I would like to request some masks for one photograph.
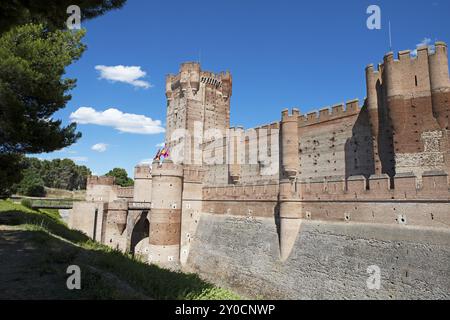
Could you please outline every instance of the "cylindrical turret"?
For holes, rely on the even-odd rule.
[[[166,96],[167,100],[171,100],[172,98],[172,93],[173,95],[172,89],[173,75],[167,75],[166,80]]]
[[[420,139],[420,133],[412,133],[413,129],[413,123],[408,123],[411,111],[407,104],[411,102],[410,96],[405,99],[405,94],[410,94],[409,90],[404,91],[402,81],[405,79],[402,79],[403,74],[402,72],[400,62],[395,60],[393,52],[389,52],[384,56],[383,71],[382,76],[384,99],[392,128],[393,140],[393,147],[395,154],[411,153],[421,151],[417,149],[421,144],[415,141]],[[423,55],[423,50],[419,47],[418,54],[418,58]],[[396,164],[397,169],[398,164]]]
[[[231,72],[227,72],[222,75],[222,94],[225,99],[227,99],[231,97],[232,93],[232,77],[230,73]]]
[[[184,92],[188,89],[190,77],[189,74],[189,63],[184,63],[181,65],[180,72],[180,85],[183,92]]]
[[[191,88],[194,94],[199,90],[200,79],[200,75],[201,71],[200,64],[196,62],[186,62],[181,65],[180,74],[180,84],[183,92],[184,92],[189,88]]]
[[[197,63],[193,63],[190,72],[190,84],[192,89],[194,93],[198,92],[200,83],[200,75],[201,71],[200,64]]]
[[[288,178],[293,178],[297,175],[299,168],[299,148],[298,125],[299,110],[294,108],[292,111],[292,115],[289,115],[289,111],[287,109],[282,112],[281,129],[281,141],[282,157],[281,161],[283,170],[282,175]]]
[[[151,166],[144,164],[140,164],[135,167],[134,180],[135,180],[134,189],[134,195],[133,200],[136,202],[151,202],[152,179],[151,170]]]
[[[150,212],[149,255],[149,262],[165,266],[169,266],[178,264],[180,255],[181,219],[182,197],[183,168],[169,160],[164,160],[161,165],[156,161],[153,162],[152,169],[152,208]]]
[[[394,54],[393,52],[390,52],[385,55],[383,65],[383,84],[385,92],[387,98],[398,96],[402,94],[401,87],[402,89],[400,75],[396,72]]]
[[[430,82],[432,93],[433,113],[438,122],[441,129],[449,129],[450,103],[450,87],[447,45],[443,42],[436,42],[435,47],[435,53],[429,55],[429,60]]]
[[[375,167],[375,172],[380,175],[382,171],[382,165],[379,154],[378,142],[379,138],[379,128],[380,124],[379,122],[378,97],[378,93],[377,86],[380,79],[379,72],[374,72],[373,65],[369,65],[366,69],[366,77],[367,97],[366,101],[367,111],[369,119],[369,123],[371,128],[371,132],[373,144],[373,151]]]

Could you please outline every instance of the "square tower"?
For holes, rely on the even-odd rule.
[[[195,62],[190,62],[181,64],[180,71],[177,75],[168,75],[166,79],[167,112],[166,121],[166,144],[173,145],[175,139],[174,132],[178,129],[186,129],[192,137],[195,128],[201,127],[204,132],[210,129],[219,129],[224,135],[226,130],[230,127],[230,100],[232,92],[232,78],[230,72],[224,72],[217,74],[201,70],[200,64]]]

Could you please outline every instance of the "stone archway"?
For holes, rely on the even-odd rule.
[[[144,239],[149,237],[149,230],[148,211],[143,211],[135,225],[131,234],[130,253],[134,255],[135,253],[135,249],[138,243]]]

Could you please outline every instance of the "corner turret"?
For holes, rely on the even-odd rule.
[[[175,164],[170,160],[165,159],[161,165],[158,161],[154,161],[152,165],[152,207],[150,212],[149,253],[149,262],[168,267],[175,267],[179,264],[180,258],[181,216],[182,197],[183,167]]]
[[[299,169],[299,148],[298,125],[298,121],[300,114],[298,109],[294,108],[291,115],[289,115],[289,111],[286,109],[282,112],[281,127],[282,170],[282,175],[290,179],[294,178],[297,174]]]

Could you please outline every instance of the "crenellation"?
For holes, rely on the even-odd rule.
[[[307,117],[306,117],[308,125],[309,124],[313,124],[318,122],[319,118],[319,117],[316,111],[312,112],[307,113]]]
[[[89,176],[87,179],[87,185],[107,185],[111,186],[114,185],[114,177],[110,176]]]
[[[404,51],[399,51],[398,54],[398,60],[401,61],[405,61],[403,60],[410,61],[411,59],[411,50],[402,50]]]
[[[359,104],[359,99],[349,101],[345,104],[338,104],[331,107],[331,110],[329,107],[320,109],[318,112],[314,111],[310,112],[305,115],[299,115],[298,119],[299,127],[303,127],[320,124],[333,120],[337,120],[341,118],[356,115],[359,113],[360,109]]]
[[[377,175],[371,175],[368,182],[369,186],[370,193],[373,195],[379,196],[381,198],[390,198],[386,195],[389,195],[391,190],[391,181],[390,177],[386,174],[379,174]]]
[[[359,103],[359,99],[354,99],[347,102],[346,103],[346,114],[354,114],[359,112],[360,108]]]
[[[355,195],[355,198],[358,198],[358,196],[363,194],[367,192],[367,180],[364,176],[358,175],[360,176],[352,176],[347,179],[346,190],[349,194]]]
[[[418,190],[419,196],[429,197],[433,197],[437,199],[450,199],[450,190],[448,182],[448,174],[443,171],[428,171],[423,173],[422,178],[422,184],[420,189]]]
[[[133,186],[129,187],[122,187],[118,186],[117,189],[117,197],[123,199],[133,199],[134,195],[134,188]]]
[[[320,122],[329,120],[331,115],[330,114],[330,110],[329,108],[325,108],[320,110],[319,111],[318,121]]]

